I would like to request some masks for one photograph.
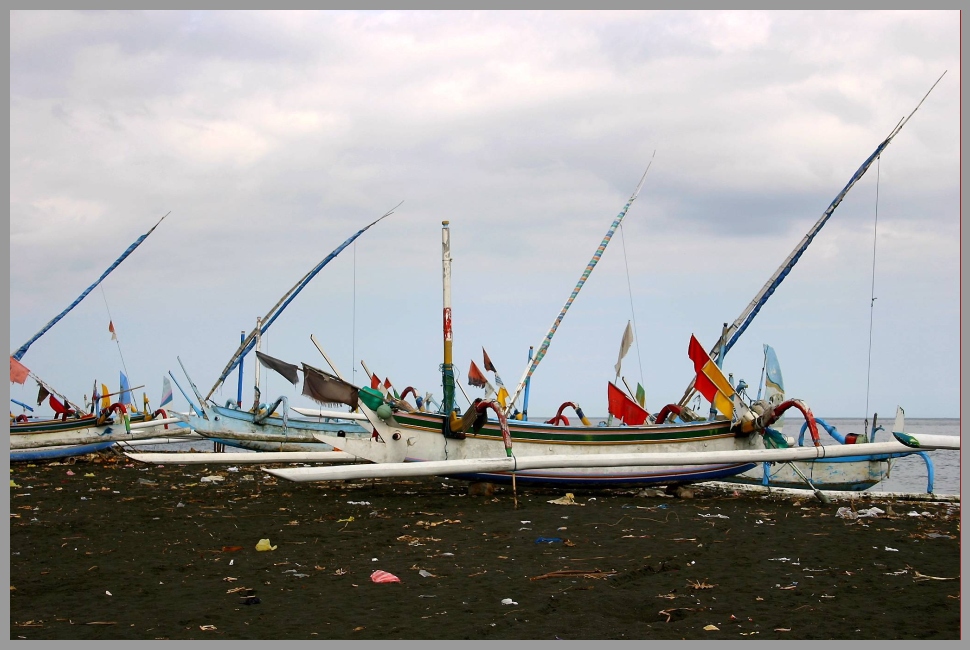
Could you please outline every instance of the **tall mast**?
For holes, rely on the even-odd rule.
[[[453,364],[453,349],[451,290],[451,269],[450,236],[449,221],[442,221],[442,268],[443,280],[442,284],[443,294],[443,363],[442,367],[443,397],[442,408],[447,419],[454,410],[455,388]]]

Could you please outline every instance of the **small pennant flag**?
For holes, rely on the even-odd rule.
[[[645,409],[645,390],[643,386],[638,382],[636,393],[636,400],[641,407]]]
[[[171,385],[167,377],[163,377],[163,391],[161,400],[160,407],[163,407],[167,404],[173,401],[173,393]]]
[[[374,375],[371,375],[371,388],[374,389],[378,389],[381,383],[379,378],[376,374],[372,374]]]
[[[110,392],[108,388],[105,384],[101,384],[101,401],[101,408],[106,409],[110,408],[111,404],[110,396],[109,394]]]
[[[468,373],[468,385],[475,386],[481,388],[485,388],[487,381],[485,376],[472,360]]]
[[[49,397],[49,404],[52,409],[55,413],[59,415],[67,412],[67,408],[62,404],[51,394]]]
[[[120,372],[120,389],[121,393],[119,397],[119,402],[125,405],[133,403],[133,398],[131,394],[129,382],[124,372]]]
[[[619,375],[620,373],[622,359],[623,359],[629,350],[633,342],[633,331],[629,320],[622,336],[621,344],[617,361],[615,365],[616,374]]]
[[[108,329],[111,334],[111,339],[114,340],[118,340],[117,337],[115,329],[113,323],[113,321],[109,320],[109,325]]]
[[[508,400],[509,398],[509,394],[507,390],[504,386],[500,386],[498,390],[497,399],[501,405],[501,406],[504,411],[507,407]]]
[[[495,368],[486,352],[483,347],[484,366],[486,371],[496,372]]]
[[[24,384],[29,374],[29,370],[11,355],[10,360],[10,382],[15,383]]]
[[[43,403],[43,402],[51,393],[42,385],[38,381],[38,391],[37,404],[38,406]]]

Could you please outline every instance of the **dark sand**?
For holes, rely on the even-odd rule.
[[[741,639],[960,639],[960,505],[871,501],[891,514],[851,521],[835,516],[840,504],[699,492],[692,500],[638,495],[637,491],[574,491],[578,505],[550,505],[566,491],[520,487],[516,509],[510,488],[500,487],[493,497],[469,496],[466,482],[437,479],[321,484],[283,482],[247,465],[229,473],[224,466],[145,466],[94,456],[70,464],[13,465],[11,495],[11,639]],[[377,569],[399,576],[401,583],[374,584],[369,577]],[[278,549],[259,553],[254,546],[267,537]],[[199,482],[211,473],[226,477],[220,484]],[[535,543],[540,536],[564,541]]]

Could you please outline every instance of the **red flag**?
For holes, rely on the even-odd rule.
[[[495,368],[486,352],[483,347],[484,366],[486,371],[496,372]]]
[[[392,385],[388,378],[385,378],[384,385],[383,383],[385,390],[390,390]]]
[[[373,374],[372,376],[371,374],[371,388],[373,389],[377,389],[380,385],[380,381],[377,375]]]
[[[50,395],[49,400],[49,404],[56,414],[62,414],[67,412],[67,408],[63,405],[52,395]]]
[[[481,388],[485,388],[487,383],[487,379],[472,360],[468,374],[468,385],[475,386]]]
[[[714,405],[716,409],[728,418],[733,418],[734,407],[732,400],[734,390],[719,368],[693,334],[690,340],[688,352],[689,358],[693,361],[696,373],[695,388],[706,399]]]
[[[10,360],[10,381],[15,383],[24,384],[29,374],[29,370],[11,355]]]
[[[109,327],[108,329],[111,334],[111,339],[113,340],[117,340],[116,332],[114,327],[113,325],[113,321],[109,320]]]
[[[642,408],[633,400],[611,382],[608,382],[608,407],[609,413],[621,421],[630,426],[634,426],[643,424],[649,415],[647,411]]]

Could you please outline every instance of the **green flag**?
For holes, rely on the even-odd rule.
[[[641,407],[641,408],[645,408],[645,391],[642,385],[638,383],[636,391],[636,400]]]

